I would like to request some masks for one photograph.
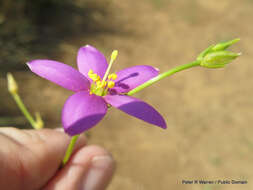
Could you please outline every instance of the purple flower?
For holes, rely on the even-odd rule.
[[[158,70],[150,66],[143,65],[131,67],[109,75],[109,71],[117,55],[117,51],[114,51],[109,66],[104,55],[95,48],[88,45],[79,49],[77,58],[78,70],[59,62],[50,60],[34,60],[28,63],[27,63],[32,72],[67,89],[76,92],[67,99],[62,111],[62,122],[65,132],[72,136],[79,134],[88,129],[96,125],[106,114],[108,104],[121,110],[126,113],[149,123],[153,124],[162,128],[166,128],[166,123],[162,116],[152,107],[146,103],[136,98],[125,95],[124,94],[152,78],[158,75]]]

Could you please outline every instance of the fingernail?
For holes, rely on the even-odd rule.
[[[113,161],[112,157],[108,155],[103,155],[105,156],[96,156],[92,159],[90,168],[84,180],[83,187],[84,190],[96,190],[103,189],[103,188],[108,182],[108,175],[109,177],[111,176],[111,172],[113,165]]]

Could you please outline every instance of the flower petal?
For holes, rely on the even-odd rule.
[[[50,60],[34,60],[32,61],[27,63],[31,71],[40,76],[57,84],[69,90],[75,91],[75,92],[83,90],[87,90],[89,88],[90,84],[89,82],[84,75],[83,75],[78,71],[72,67],[68,65],[56,61]]]
[[[166,128],[167,128],[165,120],[163,118],[153,107],[142,101],[132,97],[123,95],[108,95],[103,98],[108,102],[106,103],[108,103],[126,113],[142,120],[147,122],[158,126],[165,129]]]
[[[126,93],[154,77],[158,75],[159,71],[160,70],[156,69],[153,67],[145,65],[141,65],[137,66],[132,66],[134,67],[127,68],[116,73],[117,75],[118,76],[116,81],[115,82],[115,87],[111,90],[112,92],[115,91],[115,93]]]
[[[94,73],[98,74],[101,78],[102,79],[105,73],[108,66],[105,56],[99,51],[95,48],[89,45],[87,45],[85,46],[80,48],[78,52],[77,59],[78,68],[80,72],[84,75],[91,81],[91,79],[89,79],[88,73],[90,69],[93,70]]]
[[[103,98],[95,95],[90,95],[89,92],[81,91],[83,92],[78,92],[68,98],[63,108],[62,113],[62,122],[65,132],[72,136],[79,134],[89,129],[97,124],[105,115],[107,111],[107,105]]]

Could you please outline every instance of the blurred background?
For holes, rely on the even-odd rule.
[[[19,84],[20,94],[28,108],[33,113],[38,110],[44,119],[46,127],[52,128],[61,127],[61,110],[65,100],[72,93],[41,78],[29,71],[25,64],[29,60],[40,58],[57,60],[76,67],[76,56],[78,48],[89,43],[100,50],[109,58],[113,49],[119,49],[119,55],[114,66],[115,70],[135,65],[146,64],[159,68],[162,72],[181,64],[187,63],[194,60],[198,53],[210,45],[222,41],[240,37],[241,41],[231,48],[236,52],[243,52],[242,56],[224,69],[216,69],[194,68],[174,75],[134,95],[157,108],[166,119],[168,126],[168,130],[163,130],[145,123],[114,109],[110,109],[107,115],[99,125],[87,132],[90,144],[95,143],[105,147],[112,152],[117,162],[117,172],[108,190],[152,190],[156,189],[163,190],[173,189],[182,190],[218,190],[253,189],[253,136],[252,122],[253,92],[252,59],[253,49],[250,45],[253,41],[253,0],[137,0],[120,1],[112,0],[23,0],[18,1],[0,0],[0,126],[13,126],[21,128],[32,128],[23,116],[8,93],[6,82],[6,72],[12,72]],[[248,185],[183,185],[182,180],[248,180]]]

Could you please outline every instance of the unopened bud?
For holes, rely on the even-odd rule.
[[[241,40],[238,38],[237,38],[229,41],[219,43],[212,48],[212,51],[220,51],[225,50],[231,46],[232,45],[238,42],[239,41]]]
[[[196,60],[199,61],[201,61],[206,55],[207,54],[213,50],[211,49],[215,46],[213,45],[210,46],[203,51],[199,54]]]
[[[235,59],[240,55],[242,54],[238,53],[235,53],[227,51],[218,51],[216,52],[212,52],[207,54],[203,59],[200,64],[201,66],[209,68],[219,68],[223,67],[227,64],[229,63]]]
[[[35,115],[36,125],[36,129],[40,129],[44,127],[44,123],[39,112],[36,112]]]
[[[7,73],[8,88],[8,91],[13,94],[17,93],[18,91],[18,86],[12,74],[11,73]]]

